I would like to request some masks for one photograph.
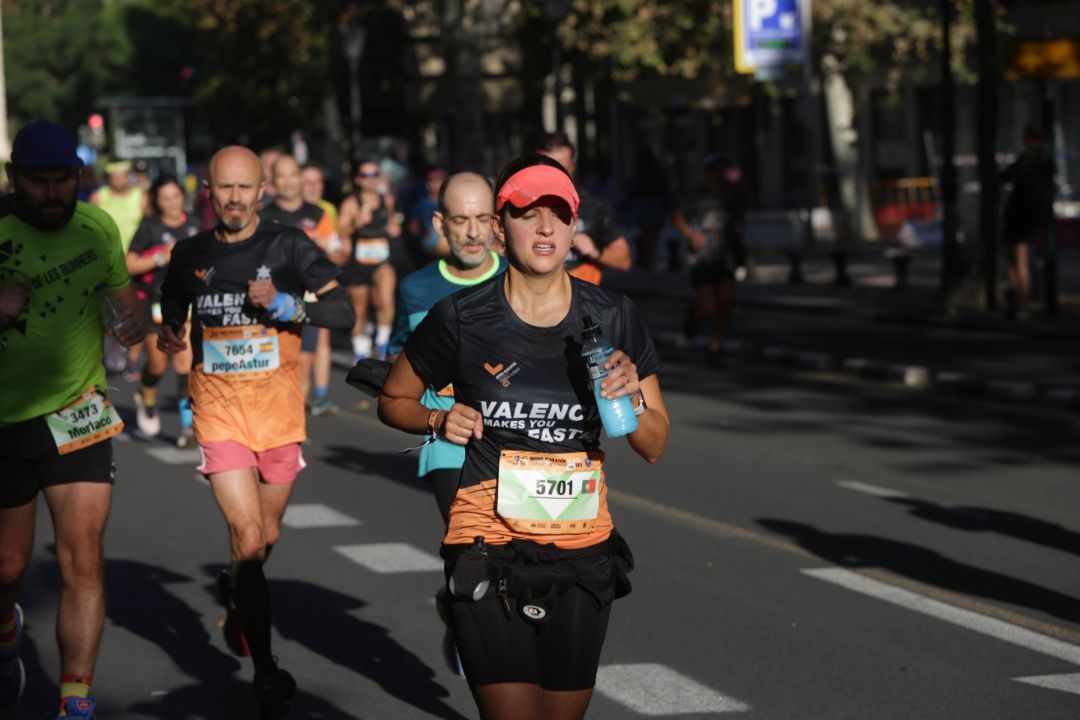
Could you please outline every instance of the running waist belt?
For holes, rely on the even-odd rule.
[[[541,617],[549,618],[554,612],[557,596],[575,584],[590,594],[598,608],[630,593],[631,585],[628,576],[634,565],[633,555],[627,543],[615,529],[608,539],[594,546],[576,550],[563,550],[551,544],[540,545],[530,541],[515,539],[504,545],[444,545],[439,552],[446,561],[444,569],[448,585],[453,577],[457,597],[466,599],[481,580],[487,580],[485,589],[475,600],[496,596],[518,600],[519,608],[540,605],[548,611]],[[526,619],[536,622],[537,618],[522,612]],[[476,575],[479,568],[486,577]]]

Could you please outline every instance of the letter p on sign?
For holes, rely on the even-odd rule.
[[[778,9],[777,4],[777,0],[749,0],[748,6],[749,24],[751,29],[756,30],[761,30],[766,19],[776,14]]]

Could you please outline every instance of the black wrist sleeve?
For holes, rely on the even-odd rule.
[[[351,329],[355,323],[355,313],[348,293],[344,287],[337,286],[318,297],[318,301],[304,305],[306,316],[305,323],[333,329]]]

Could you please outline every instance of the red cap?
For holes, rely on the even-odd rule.
[[[499,190],[496,199],[495,209],[498,213],[508,201],[517,208],[525,208],[546,196],[556,197],[565,201],[576,216],[579,205],[579,197],[570,178],[564,171],[548,165],[535,165],[523,169],[511,176]]]

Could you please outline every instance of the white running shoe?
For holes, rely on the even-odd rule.
[[[156,403],[152,405],[146,404],[141,392],[137,390],[134,397],[136,408],[136,420],[138,428],[141,434],[147,437],[154,437],[161,433],[161,421],[157,409]]]

